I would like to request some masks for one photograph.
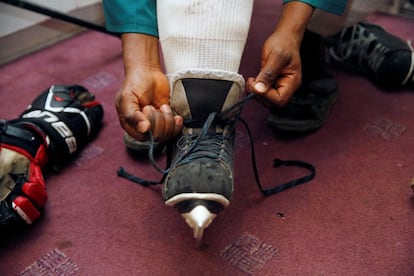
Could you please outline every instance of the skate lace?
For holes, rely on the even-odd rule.
[[[221,159],[224,160],[229,159],[231,153],[229,147],[224,146],[231,142],[229,136],[222,133],[216,134],[207,134],[200,140],[198,140],[199,136],[193,135],[188,135],[182,136],[180,140],[178,141],[177,146],[183,149],[191,149],[183,152],[185,156],[179,156],[180,163],[188,163],[194,160],[201,158],[208,158],[217,160]],[[189,154],[191,151],[191,155]]]
[[[354,56],[358,56],[358,65],[362,66],[366,66],[375,72],[376,72],[382,63],[389,48],[380,42],[379,43],[378,37],[359,24],[355,24],[352,29],[349,39],[345,31],[341,33],[336,49],[332,47],[328,50],[332,58],[339,62],[345,62]]]
[[[186,149],[176,158],[173,164],[167,162],[166,169],[161,169],[157,164],[154,158],[154,138],[151,132],[149,133],[150,137],[150,147],[148,155],[153,167],[163,175],[160,181],[154,181],[143,179],[129,173],[121,166],[117,172],[118,176],[126,178],[131,181],[144,186],[148,186],[162,184],[170,170],[178,164],[190,162],[198,158],[202,158],[223,159],[230,158],[230,152],[226,145],[225,141],[230,141],[230,136],[221,133],[215,134],[209,134],[209,130],[213,124],[226,122],[222,119],[234,110],[243,106],[252,98],[256,95],[249,94],[231,107],[219,113],[210,113],[201,130],[199,135],[184,135],[179,141],[177,146],[181,147]],[[288,166],[293,166],[300,167],[310,170],[309,174],[300,178],[292,180],[283,184],[275,186],[274,188],[264,189],[260,178],[257,166],[253,137],[250,129],[246,121],[238,115],[235,119],[227,122],[232,128],[237,120],[243,124],[248,134],[250,143],[252,166],[256,183],[262,194],[266,196],[277,193],[300,184],[308,182],[314,178],[316,170],[314,166],[306,162],[298,160],[286,160],[274,159],[273,167]]]

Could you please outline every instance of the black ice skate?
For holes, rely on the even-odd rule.
[[[184,118],[184,128],[181,136],[167,145],[167,167],[164,171],[156,163],[153,155],[155,143],[150,131],[149,158],[156,169],[164,175],[160,181],[152,181],[141,178],[127,172],[124,168],[120,167],[117,174],[143,186],[148,186],[164,184],[163,197],[166,205],[176,208],[188,224],[193,230],[194,237],[199,245],[203,236],[204,231],[222,210],[230,204],[234,187],[233,162],[233,155],[235,136],[235,123],[239,120],[246,128],[250,140],[252,164],[255,180],[259,189],[264,196],[268,196],[307,182],[313,179],[315,175],[315,169],[313,165],[299,160],[285,160],[275,159],[272,167],[289,166],[301,167],[310,170],[310,174],[274,187],[264,189],[261,185],[255,159],[255,153],[252,135],[246,121],[239,117],[241,109],[254,94],[242,98],[244,91],[244,79],[239,74],[223,71],[206,71],[196,70],[181,71],[170,78],[172,90],[171,99],[171,106],[173,110]]]
[[[193,230],[195,240],[200,241],[205,230],[221,210],[229,205],[233,192],[233,152],[235,133],[235,122],[239,112],[240,108],[232,108],[227,112],[221,113],[236,104],[240,99],[244,91],[244,81],[242,77],[234,73],[224,72],[214,72],[187,71],[178,73],[172,81],[171,108],[184,118],[184,127],[182,136],[172,145],[171,166],[164,183],[163,195],[166,205],[174,207],[180,212],[187,223]]]

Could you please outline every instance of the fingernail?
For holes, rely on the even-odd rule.
[[[147,132],[147,131],[150,126],[148,122],[146,121],[141,121],[140,123],[139,121],[137,128],[138,132],[143,133]]]
[[[257,92],[259,92],[263,93],[267,91],[267,87],[264,83],[260,82],[256,83],[254,87]]]
[[[160,108],[161,111],[165,113],[170,113],[172,111],[170,107],[167,105],[162,105]]]

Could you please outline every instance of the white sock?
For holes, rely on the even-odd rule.
[[[174,74],[179,71],[191,69],[218,70],[233,72],[238,72],[241,59],[248,33],[253,5],[253,0],[157,0],[157,13],[160,42],[162,49],[166,71],[167,74]]]

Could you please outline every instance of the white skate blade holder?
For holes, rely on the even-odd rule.
[[[231,202],[223,196],[218,194],[211,194],[207,193],[203,194],[191,193],[183,193],[171,198],[165,202],[165,205],[173,207],[177,204],[184,201],[193,200],[201,200],[190,212],[184,213],[180,213],[186,222],[193,230],[193,236],[196,241],[197,245],[201,245],[202,238],[205,230],[218,215],[210,212],[206,206],[202,204],[203,200],[204,202],[213,201],[221,204],[225,209]]]
[[[193,231],[194,238],[199,246],[201,243],[204,232],[204,229],[208,227],[215,218],[217,215],[210,212],[205,206],[201,205],[197,205],[196,207],[192,209],[189,213],[185,213],[181,214],[183,218],[184,218],[186,222],[193,230]]]

